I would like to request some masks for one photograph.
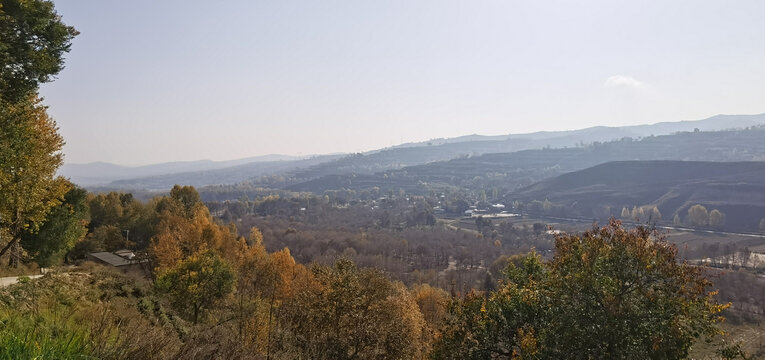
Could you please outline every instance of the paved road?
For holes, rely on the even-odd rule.
[[[15,284],[20,276],[16,276],[12,277],[6,277],[0,278],[0,287],[3,287],[8,285]],[[39,274],[37,275],[28,275],[29,278],[32,279],[38,278],[44,276]]]
[[[761,234],[753,233],[729,232],[725,231],[716,231],[712,230],[670,226],[658,226],[657,224],[656,228],[661,229],[691,232],[697,232],[722,235],[733,235],[746,237],[765,238],[765,235]],[[570,218],[549,216],[533,215],[527,215],[533,218],[548,219],[582,223],[592,223],[592,219]],[[645,225],[647,224],[621,220],[623,224],[630,225]]]

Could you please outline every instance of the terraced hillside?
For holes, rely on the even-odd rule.
[[[631,209],[635,207],[656,207],[660,213],[660,222],[672,223],[676,214],[681,222],[685,222],[690,206],[702,205],[709,211],[716,209],[726,216],[723,224],[707,224],[712,228],[735,231],[759,231],[760,220],[765,217],[765,162],[706,162],[684,161],[626,161],[607,163],[579,171],[564,174],[516,191],[506,197],[506,201],[518,201],[529,203],[535,200],[551,202],[555,213],[562,216],[591,217],[604,220],[611,216],[620,217],[624,208]]]

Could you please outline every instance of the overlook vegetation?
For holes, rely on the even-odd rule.
[[[764,355],[762,346],[737,342],[724,332],[726,318],[742,324],[765,314],[765,285],[745,260],[727,244],[723,255],[740,259],[719,263],[734,273],[713,285],[719,270],[701,262],[690,264],[679,251],[704,259],[721,252],[719,243],[680,249],[649,225],[624,225],[616,216],[637,222],[646,217],[711,231],[734,227],[753,231],[765,229],[765,215],[760,215],[763,149],[763,127],[714,132],[684,132],[660,136],[645,135],[646,128],[631,128],[642,137],[600,142],[593,140],[620,130],[597,128],[575,133],[593,141],[586,143],[571,135],[544,133],[498,139],[471,137],[429,145],[413,144],[364,154],[320,157],[289,161],[263,161],[209,169],[213,173],[153,174],[148,178],[111,184],[166,190],[179,175],[185,182],[163,193],[91,192],[58,175],[64,142],[38,93],[39,85],[56,78],[77,31],[64,23],[49,0],[0,0],[0,239],[0,271],[11,276],[0,285],[0,359],[625,359],[744,358]],[[544,215],[608,218],[603,227],[552,229],[540,218],[528,218],[502,209]],[[681,162],[610,162],[611,160],[685,160]],[[543,142],[573,147],[534,149]],[[220,184],[217,176],[236,179],[237,184]],[[689,161],[749,161],[745,163],[698,163]],[[721,189],[728,189],[729,202],[720,201]],[[674,125],[660,124],[651,129],[676,129]],[[199,191],[188,183],[211,185]],[[467,151],[483,154],[459,156]]]
[[[700,268],[677,262],[676,249],[645,228],[627,231],[617,221],[582,235],[557,235],[552,260],[545,260],[536,254],[506,258],[499,267],[503,275],[495,289],[454,294],[412,280],[409,287],[374,268],[361,268],[342,256],[325,265],[318,263],[306,266],[296,261],[288,248],[270,252],[263,245],[265,237],[256,227],[245,237],[237,235],[236,226],[215,222],[193,188],[176,186],[168,197],[158,198],[143,207],[156,224],[146,251],[151,277],[123,274],[87,263],[79,267],[51,272],[41,279],[22,282],[0,291],[0,311],[6,319],[4,347],[24,356],[52,354],[87,355],[102,358],[166,358],[191,356],[209,358],[406,358],[559,358],[560,354],[577,353],[586,358],[619,352],[630,358],[651,349],[657,357],[683,358],[702,335],[719,340],[717,325],[722,310]],[[25,319],[38,318],[34,337],[17,335],[32,331]],[[125,206],[117,201],[107,215],[124,214]],[[118,195],[101,195],[88,198],[93,205]],[[603,336],[590,336],[593,326],[603,332]],[[101,241],[91,236],[81,243]],[[127,201],[127,208],[137,204]]]

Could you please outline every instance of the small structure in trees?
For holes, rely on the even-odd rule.
[[[113,252],[97,252],[88,254],[88,259],[94,262],[114,267],[124,272],[144,272],[148,269],[145,268],[148,262],[148,258],[143,258],[136,256],[134,252],[130,250],[120,250]]]

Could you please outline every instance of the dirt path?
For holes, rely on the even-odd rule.
[[[13,284],[17,283],[19,277],[23,277],[25,276],[15,276],[11,277],[4,277],[0,278],[0,287],[2,287]],[[33,279],[38,278],[44,276],[43,275],[36,275],[29,275],[25,277],[27,277],[31,279]]]

